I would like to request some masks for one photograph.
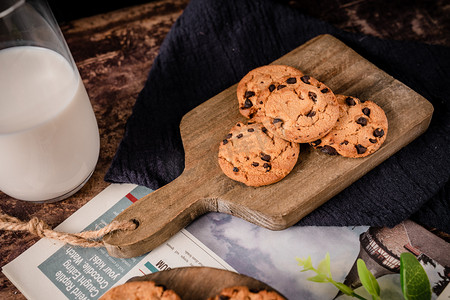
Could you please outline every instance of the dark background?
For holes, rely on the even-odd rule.
[[[442,45],[450,46],[450,1],[446,0],[344,0],[322,0],[318,1],[304,0],[274,0],[299,10],[303,13],[328,22],[339,28],[349,31],[373,35],[378,37],[399,40],[410,40]],[[89,0],[72,1],[48,0],[58,22],[62,23],[81,18],[108,12],[126,7],[156,1],[152,0],[129,0],[125,1]]]
[[[56,0],[47,0],[58,22],[65,22],[91,16],[116,10],[121,8],[152,2],[156,2],[153,0],[128,0],[118,1],[96,0],[89,1],[87,0],[72,1]]]

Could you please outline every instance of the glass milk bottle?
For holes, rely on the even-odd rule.
[[[14,198],[28,201],[43,202],[52,202],[67,198],[80,189],[92,175],[98,159],[100,149],[98,126],[86,91],[67,45],[47,3],[43,1],[26,0],[0,0],[0,190]]]

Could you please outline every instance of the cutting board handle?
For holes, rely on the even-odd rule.
[[[103,239],[104,243],[107,250],[111,256],[126,258],[139,256],[158,246],[178,232],[199,216],[210,211],[217,211],[217,200],[213,198],[209,198],[204,196],[205,191],[203,189],[203,197],[199,190],[191,188],[197,184],[194,182],[198,177],[194,173],[185,171],[178,178],[157,190],[140,199],[117,216],[113,221],[133,221],[138,225],[136,229],[131,231],[123,231],[119,230],[107,235]]]

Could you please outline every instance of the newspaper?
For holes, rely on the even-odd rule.
[[[207,266],[235,271],[233,268],[206,247],[191,234],[184,229],[157,248],[143,256],[127,259],[116,258],[109,256],[105,248],[84,248],[65,245],[58,242],[42,239],[9,264],[3,268],[3,272],[18,288],[28,299],[97,299],[113,286],[124,282],[130,278],[172,268],[188,266]],[[117,215],[135,201],[151,192],[150,189],[134,185],[125,184],[110,186],[58,226],[56,230],[72,233],[88,230],[94,230],[107,224]]]
[[[207,266],[241,273],[262,281],[276,289],[289,299],[333,299],[338,293],[333,285],[308,281],[307,278],[315,275],[308,272],[302,272],[295,259],[310,256],[315,265],[329,253],[331,257],[331,267],[334,280],[343,282],[361,253],[361,245],[360,236],[369,230],[367,226],[351,227],[307,227],[293,226],[283,231],[271,231],[226,214],[216,213],[208,213],[198,219],[167,241],[143,256],[127,259],[110,257],[104,248],[83,248],[64,245],[57,241],[42,239],[10,263],[3,267],[2,271],[28,299],[97,299],[112,287],[124,283],[130,278],[173,268],[189,266]],[[153,191],[147,188],[130,184],[112,184],[58,226],[56,230],[73,233],[100,228],[109,223],[118,214],[138,199]],[[403,299],[399,273],[379,277],[382,299]],[[442,284],[445,271],[443,267],[435,263],[431,268],[429,264],[423,263],[432,285]],[[448,286],[438,299],[449,299],[450,292]],[[372,298],[362,288],[358,288],[357,292],[368,299]],[[437,299],[437,294],[433,292],[433,299]],[[346,295],[341,299],[348,299]]]

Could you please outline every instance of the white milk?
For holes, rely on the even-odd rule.
[[[88,96],[77,70],[74,70],[64,57],[54,51],[39,47],[23,46],[0,50],[0,190],[15,198],[32,201],[48,201],[66,194],[71,194],[80,188],[93,172],[99,155],[99,136],[97,124]]]

